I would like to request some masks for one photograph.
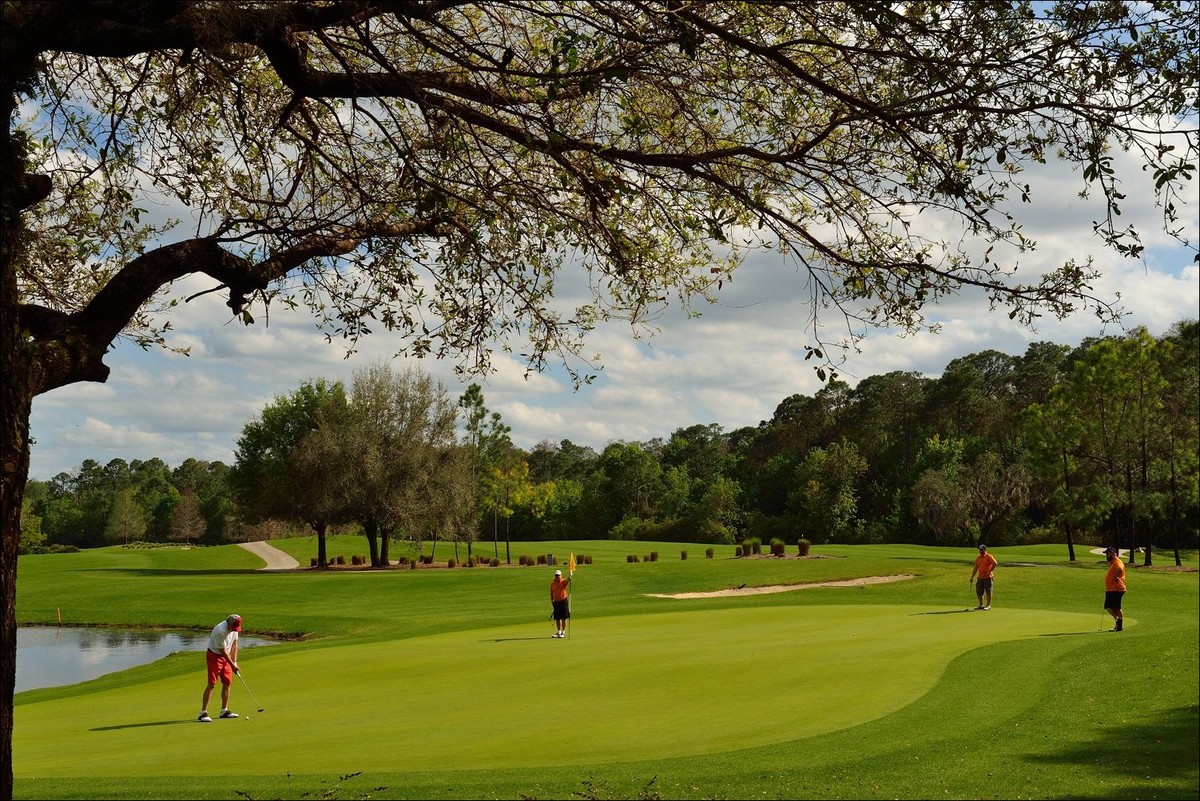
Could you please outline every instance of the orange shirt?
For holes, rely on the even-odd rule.
[[[559,601],[566,600],[568,596],[569,581],[565,578],[554,578],[551,583],[550,590],[550,596],[552,601]]]
[[[1125,577],[1125,565],[1119,557],[1114,556],[1109,566],[1105,579],[1105,590],[1109,592],[1122,592],[1126,591]]]
[[[979,578],[986,579],[992,578],[994,569],[997,565],[997,561],[990,553],[984,552],[979,555],[975,561],[975,567]]]

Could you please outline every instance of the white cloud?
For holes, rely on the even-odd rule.
[[[455,399],[473,382],[481,384],[488,409],[499,412],[519,447],[566,439],[601,450],[608,443],[666,437],[678,428],[714,422],[730,430],[769,419],[780,401],[794,393],[813,395],[821,386],[803,347],[814,342],[806,276],[776,252],[755,253],[721,294],[719,304],[699,306],[699,317],[688,318],[676,307],[664,310],[654,322],[661,330],[646,339],[635,339],[627,322],[601,325],[590,338],[584,352],[601,352],[604,366],[594,384],[574,391],[563,368],[527,376],[519,356],[498,352],[491,375],[463,380],[454,375],[454,364],[430,359],[406,362],[441,380]],[[320,377],[350,383],[355,370],[391,357],[400,344],[386,333],[367,336],[348,360],[342,341],[327,343],[308,314],[274,310],[247,327],[232,318],[219,293],[211,293],[172,309],[170,343],[191,348],[190,358],[121,343],[107,357],[113,373],[107,384],[77,384],[35,398],[31,427],[34,438],[31,476],[44,479],[76,467],[84,460],[163,458],[172,467],[189,457],[232,462],[236,440],[246,422],[276,396],[290,393],[305,381]],[[1013,207],[1039,251],[1020,255],[1019,280],[1026,281],[1073,258],[1094,254],[1102,274],[1093,287],[1098,297],[1119,301],[1129,312],[1125,326],[1145,325],[1156,336],[1181,319],[1200,317],[1200,271],[1192,260],[1197,239],[1195,207],[1186,209],[1191,250],[1156,232],[1161,212],[1150,204],[1126,200],[1122,220],[1139,226],[1149,247],[1144,261],[1128,260],[1103,250],[1091,230],[1097,207],[1078,198],[1081,179],[1058,164],[1030,177],[1039,205]],[[980,293],[968,291],[940,302],[928,315],[943,331],[902,336],[890,331],[869,331],[841,369],[841,377],[852,385],[862,378],[898,370],[936,376],[956,357],[991,349],[1019,356],[1036,340],[1076,346],[1085,337],[1119,333],[1121,329],[1103,329],[1089,311],[1058,321],[1045,317],[1032,329],[1015,324],[1004,312],[988,313]],[[212,280],[192,277],[174,288],[181,298],[212,288]],[[568,266],[560,280],[562,303],[584,285]],[[840,318],[824,316],[822,335],[839,339]],[[1144,187],[1124,187],[1130,198],[1149,197]]]

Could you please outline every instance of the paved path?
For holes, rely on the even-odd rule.
[[[267,565],[260,570],[289,570],[299,567],[299,562],[288,554],[264,541],[255,541],[251,542],[240,543],[241,547],[253,553],[263,559]]]

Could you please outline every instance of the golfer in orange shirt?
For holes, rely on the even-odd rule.
[[[568,621],[570,617],[569,592],[570,579],[563,577],[561,570],[556,570],[550,588],[550,596],[552,603],[552,616],[556,625],[556,631],[552,636],[556,638],[564,638]]]
[[[1122,600],[1126,591],[1125,574],[1125,565],[1119,557],[1116,549],[1110,547],[1105,550],[1105,556],[1109,564],[1108,570],[1105,577],[1105,597],[1104,606],[1115,622],[1115,626],[1111,631],[1118,632],[1123,631],[1123,621]]]
[[[998,564],[996,559],[987,552],[987,546],[982,543],[978,545],[979,554],[975,560],[969,582],[974,581],[977,574],[979,580],[975,582],[978,601],[977,610],[990,610],[992,598],[994,571]]]

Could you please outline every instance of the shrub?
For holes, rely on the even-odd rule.
[[[499,557],[492,557],[489,563],[493,567],[498,567],[501,563]]]
[[[770,551],[773,556],[780,557],[784,556],[786,551],[786,543],[781,539],[773,538],[770,543]]]
[[[735,557],[739,557],[743,556],[743,546],[737,545],[735,548]]]
[[[715,554],[715,548],[707,548],[705,552],[707,559],[713,559]]]
[[[681,560],[687,560],[687,558],[688,554],[686,550],[682,550],[684,551],[681,551]]]
[[[632,541],[644,538],[649,539],[644,530],[644,524],[642,520],[635,516],[627,516],[612,527],[608,535],[610,539]]]
[[[456,566],[456,562],[454,558],[449,558],[447,561],[447,567],[449,568],[453,568]]]
[[[537,565],[546,565],[546,556],[539,554],[537,558]]]
[[[344,555],[337,555],[334,561],[336,565],[345,565],[346,561]]]
[[[1061,542],[1061,533],[1052,527],[1032,527],[1026,534],[1022,540],[1022,544],[1057,544]]]
[[[659,555],[657,551],[652,551],[649,555],[647,561],[656,562]]]
[[[802,538],[797,541],[798,553],[801,556],[807,556],[811,548],[811,543],[808,539]]]
[[[639,562],[639,557],[635,554],[628,554],[626,558],[628,563],[635,563]]]
[[[310,560],[310,567],[316,567],[318,563],[317,557],[311,557]]]
[[[408,560],[409,570],[415,570],[418,563],[416,559],[412,559]]]

